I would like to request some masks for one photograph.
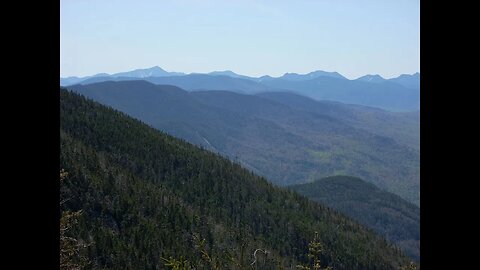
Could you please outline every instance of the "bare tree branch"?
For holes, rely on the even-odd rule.
[[[254,260],[250,265],[253,266],[256,262],[257,261],[256,254],[259,250],[260,251],[264,252],[265,256],[268,252],[268,251],[260,249],[256,249],[253,254]]]

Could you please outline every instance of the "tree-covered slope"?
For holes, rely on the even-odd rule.
[[[156,85],[143,81],[123,81],[71,86],[69,88],[97,101],[122,111],[158,129],[237,160],[250,169],[279,185],[288,185],[308,182],[327,176],[341,174],[351,175],[367,179],[379,187],[399,195],[415,203],[419,203],[419,150],[399,141],[414,141],[413,137],[403,136],[409,128],[415,134],[415,128],[408,122],[402,126],[405,133],[390,131],[402,118],[388,117],[386,122],[381,115],[389,116],[387,112],[379,110],[376,118],[360,117],[355,118],[349,115],[361,115],[347,106],[331,103],[315,103],[318,111],[308,111],[261,96],[240,94],[228,91],[210,91],[188,92],[177,87],[166,85]],[[331,107],[335,107],[335,113],[328,113]]]
[[[318,231],[325,250],[321,261],[338,269],[395,269],[408,263],[408,259],[398,250],[359,224],[334,211],[293,192],[275,187],[264,179],[220,156],[160,132],[119,112],[64,90],[60,90],[60,114],[61,118],[60,141],[60,165],[68,174],[61,187],[62,211],[82,211],[78,223],[69,228],[69,236],[87,245],[84,252],[89,262],[86,269],[166,269],[161,258],[184,257],[193,262],[202,261],[194,236],[196,234],[205,239],[205,249],[219,269],[248,269],[252,259],[251,255],[256,248],[266,249],[271,253],[259,266],[263,269],[281,269],[280,265],[286,268],[307,260],[306,255],[308,241],[313,237],[314,231]]]
[[[404,252],[415,260],[419,261],[420,257],[420,209],[415,205],[406,201],[394,194],[381,190],[375,186],[358,178],[347,176],[334,176],[317,180],[311,183],[292,186],[288,187],[315,201],[320,202],[341,212],[372,229],[389,240],[397,244]]]
[[[319,101],[314,99],[290,92],[267,92],[256,95],[288,106],[295,109],[333,117],[340,120],[353,127],[365,130],[374,134],[392,138],[399,143],[418,150],[420,149],[420,111],[404,112],[392,112],[376,108],[359,105],[349,104],[344,104],[339,102],[327,101]]]

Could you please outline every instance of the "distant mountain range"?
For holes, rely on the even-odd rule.
[[[406,201],[394,194],[384,191],[373,185],[355,177],[345,176],[333,176],[314,181],[310,183],[291,186],[289,188],[298,192],[308,198],[326,205],[335,209],[370,228],[390,241],[397,244],[408,255],[418,261],[420,261],[420,208],[417,206]]]
[[[208,90],[228,90],[237,92],[250,94],[270,91],[272,89],[269,87],[251,80],[222,75],[192,74],[188,75],[180,76],[154,77],[137,78],[133,77],[94,77],[84,80],[82,84],[87,85],[89,84],[107,81],[129,81],[141,79],[158,85],[173,85],[189,91]]]
[[[385,79],[379,75],[378,74],[374,75],[366,75],[361,77],[355,80],[361,81],[377,83],[390,82],[396,83],[403,86],[407,88],[418,90],[420,89],[420,73],[418,72],[411,75],[409,74],[403,74],[398,77],[389,79]]]
[[[289,92],[265,92],[254,95],[241,94],[230,91],[196,91],[190,92],[171,85],[157,85],[144,81],[131,81],[113,82],[105,82],[70,86],[69,89],[126,113],[160,130],[236,160],[246,167],[279,185],[287,185],[304,183],[323,177],[339,174],[353,175],[369,181],[414,203],[419,204],[419,112],[395,113],[363,106],[343,104],[329,101],[319,101]],[[210,78],[206,75],[186,75],[190,77]],[[221,75],[228,80],[235,79]],[[254,82],[242,79],[237,79],[246,82]],[[170,80],[175,77],[163,77]]]
[[[241,75],[229,70],[225,71],[216,71],[205,74],[187,74],[179,72],[168,72],[157,66],[155,67],[112,74],[102,73],[81,78],[77,77],[60,78],[60,86],[67,86],[78,84],[88,84],[106,81],[121,81],[142,79],[157,84],[169,84],[177,86],[189,91],[204,90],[224,90],[235,91],[240,93],[251,94],[266,92],[291,91],[318,100],[327,100],[376,107],[393,111],[412,111],[419,110],[420,73],[410,75],[404,74],[396,78],[385,79],[378,75],[367,75],[354,80],[350,80],[336,72],[315,71],[307,74],[287,73],[279,77],[272,77],[267,75],[259,77],[252,77]]]
[[[132,71],[117,73],[110,75],[112,77],[129,77],[138,78],[155,77],[176,76],[186,75],[184,74],[186,73],[176,72],[168,72],[157,66],[154,67],[145,69],[137,69]]]
[[[393,111],[411,111],[419,109],[419,91],[414,89],[406,88],[396,83],[388,81],[379,83],[375,82],[368,82],[360,80],[349,80],[325,76],[321,76],[310,80],[294,81],[281,79],[269,80],[262,83],[274,89],[287,89],[293,92],[319,100],[329,100],[352,104],[357,104],[381,108]]]
[[[420,73],[418,72],[411,75],[407,74],[403,74],[396,78],[390,79],[391,82],[394,82],[399,84],[405,87],[418,90],[420,89]]]
[[[177,76],[185,75],[185,73],[175,72],[168,72],[157,66],[149,68],[143,69],[138,69],[130,71],[117,73],[113,74],[101,73],[91,76],[81,77],[72,77],[60,78],[60,86],[66,86],[74,84],[82,83],[84,84],[90,82],[87,80],[91,79],[96,78],[96,80],[91,80],[94,82],[98,82],[108,80],[108,78],[123,78],[121,77],[129,78],[133,78],[137,79],[139,78],[154,77]]]
[[[314,79],[320,77],[329,77],[341,79],[346,79],[345,77],[336,72],[327,72],[319,70],[317,71],[311,72],[307,74],[287,73],[277,79],[281,79],[291,81],[302,81]]]

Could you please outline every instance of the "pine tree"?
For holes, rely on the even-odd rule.
[[[312,267],[312,268],[300,265],[297,265],[297,269],[306,270],[311,270],[309,269],[318,270],[322,270],[321,265],[320,258],[321,254],[323,251],[323,247],[320,241],[320,238],[318,232],[315,232],[314,238],[309,244],[308,254],[308,258],[313,262]],[[333,268],[329,266],[329,267],[323,269],[326,270],[333,270]]]
[[[192,269],[192,268],[189,261],[182,257],[181,256],[178,260],[172,257],[167,258],[169,259],[163,258],[161,259],[165,261],[165,266],[170,268],[173,270],[188,270]]]

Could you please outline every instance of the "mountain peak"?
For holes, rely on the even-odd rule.
[[[407,78],[418,78],[420,77],[420,73],[418,72],[411,74],[402,74],[399,76],[395,78],[392,79]]]
[[[322,76],[335,77],[333,78],[347,79],[344,76],[339,73],[335,71],[333,72],[329,72],[320,70],[316,70],[316,71],[311,72],[308,74],[307,75],[318,77]]]
[[[363,76],[356,80],[369,82],[376,83],[384,82],[386,79],[385,79],[381,76],[377,74],[372,75],[370,74]]]
[[[274,80],[276,78],[274,78],[269,75],[264,75],[260,77],[256,80],[259,82],[262,82]]]
[[[158,77],[169,76],[173,75],[171,73],[166,71],[158,66],[152,66],[154,67],[143,69],[137,69],[130,71],[126,72],[122,72],[111,75],[113,77],[136,77],[140,78],[153,77]]]
[[[209,74],[207,75],[220,76],[227,76],[233,78],[249,79],[253,79],[252,78],[247,76],[238,74],[230,70],[226,70],[222,71],[214,71],[206,74]]]
[[[223,71],[214,71],[207,74],[214,75],[225,75],[234,76],[238,76],[240,75],[230,70],[225,70]]]
[[[328,72],[320,70],[316,70],[307,74],[287,73],[286,72],[283,76],[279,77],[286,80],[297,81],[307,80],[314,79],[320,77],[330,77],[342,79],[346,79],[346,78],[337,72]]]
[[[158,71],[166,72],[166,71],[157,65],[158,66],[154,66],[150,68],[145,69],[145,70]]]

